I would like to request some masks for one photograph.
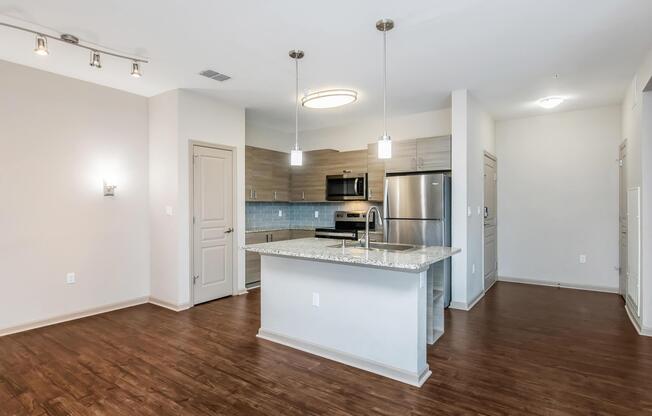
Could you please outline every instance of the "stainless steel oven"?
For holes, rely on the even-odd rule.
[[[330,201],[367,200],[367,173],[362,173],[356,174],[350,173],[346,173],[341,175],[330,175],[326,177],[326,199]]]

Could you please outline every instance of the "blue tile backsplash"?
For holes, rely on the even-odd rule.
[[[346,210],[365,210],[372,204],[377,206],[382,210],[382,203],[371,203],[363,201],[350,202],[299,203],[273,202],[246,202],[246,230],[267,229],[333,227],[334,225],[334,215],[335,211]],[[315,211],[318,211],[318,218],[315,218]],[[278,215],[280,210],[281,216]]]

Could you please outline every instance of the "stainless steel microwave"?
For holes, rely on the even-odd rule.
[[[328,175],[326,178],[326,200],[334,201],[367,200],[367,173],[361,173],[355,174],[351,173],[347,173],[340,175]]]

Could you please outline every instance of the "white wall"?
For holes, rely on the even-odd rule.
[[[365,149],[369,143],[377,141],[382,132],[383,125],[382,118],[361,119],[358,123],[313,130],[300,131],[299,138],[299,145],[304,150],[331,149],[342,151]],[[388,131],[393,140],[399,140],[446,135],[451,134],[451,109],[438,110],[388,118]],[[294,132],[286,133],[260,126],[248,121],[247,126],[247,144],[249,145],[288,152],[293,147],[295,138]]]
[[[494,130],[494,120],[466,90],[457,90],[452,93],[452,237],[452,246],[463,249],[460,254],[453,256],[452,265],[452,308],[468,309],[482,294],[484,289],[483,256],[483,226],[482,207],[484,203],[483,160],[484,150],[491,151],[495,147]]]
[[[147,217],[148,169],[147,149],[148,129],[147,99],[143,97],[17,65],[0,61],[0,115],[0,190],[3,196],[0,210],[0,330],[123,302],[141,299],[149,295],[149,226]],[[114,198],[103,197],[101,180],[112,177],[118,187]],[[76,272],[77,282],[72,285],[65,284],[66,272]]]
[[[468,147],[467,186],[468,198],[467,203],[471,210],[471,216],[467,217],[468,225],[468,262],[467,267],[468,273],[467,301],[471,302],[479,297],[484,291],[484,158],[485,151],[495,154],[495,122],[491,116],[470,93],[468,99]]]
[[[295,136],[294,132],[290,133],[280,131],[276,129],[260,125],[253,122],[246,118],[245,140],[246,145],[289,153],[294,146],[295,140]]]
[[[497,122],[496,129],[498,168],[498,273],[500,277],[554,283],[583,288],[596,288],[615,291],[618,287],[618,202],[618,147],[621,141],[621,114],[617,106],[557,113],[535,117]],[[579,254],[587,254],[587,264],[579,264]]]
[[[652,246],[652,92],[643,92],[652,76],[652,51],[650,51],[636,72],[631,82],[622,105],[622,137],[627,140],[627,176],[628,188],[635,187],[641,187],[641,294],[641,317],[635,316],[637,323],[652,335],[652,251],[648,248]]]
[[[245,113],[244,109],[224,104],[212,98],[187,90],[180,90],[179,95],[179,209],[180,232],[179,249],[180,303],[190,302],[190,248],[189,244],[190,234],[189,165],[189,141],[198,141],[235,147],[234,160],[237,164],[235,196],[237,203],[235,212],[234,253],[237,259],[234,264],[234,277],[239,292],[245,290],[245,252],[239,248],[245,244]]]
[[[235,161],[237,165],[236,184],[235,238],[234,243],[236,291],[244,290],[244,252],[238,248],[244,244],[245,218],[244,173],[245,118],[244,110],[223,104],[214,99],[189,90],[176,90],[150,98],[150,162],[152,174],[162,173],[163,177],[153,179],[150,191],[150,213],[153,231],[151,264],[152,274],[152,298],[178,308],[188,307],[191,301],[190,284],[190,219],[189,170],[189,141],[198,141],[235,147]],[[167,205],[173,208],[173,215],[169,216],[165,213]]]
[[[179,234],[178,220],[174,214],[179,212],[178,195],[179,191],[178,146],[179,117],[178,112],[179,90],[174,90],[149,99],[149,212],[151,243],[151,297],[176,305],[180,303],[178,279],[179,259],[177,254]],[[172,209],[173,216],[166,215],[165,206]]]

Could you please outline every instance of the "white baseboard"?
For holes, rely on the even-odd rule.
[[[148,300],[149,303],[177,312],[189,309],[192,306],[188,303],[180,304],[178,305],[152,297],[149,297]]]
[[[451,301],[449,308],[466,311],[470,311],[484,296],[485,292],[483,292],[475,298],[472,302],[468,303],[463,302]]]
[[[384,376],[404,383],[419,387],[429,378],[432,373],[428,367],[420,374],[409,372],[389,366],[344,352],[321,346],[273,332],[264,330],[260,328],[257,337],[325,358],[335,361],[360,369]]]
[[[0,329],[0,336],[4,336],[52,325],[91,316],[138,305],[148,303],[149,299],[148,297],[141,297],[135,299],[101,306],[80,311],[68,314],[61,315],[48,319],[35,321],[11,327]]]
[[[626,303],[624,307],[627,314],[632,324],[639,335],[644,336],[648,336],[652,337],[652,328],[642,326],[632,313]]]
[[[496,281],[515,283],[562,288],[593,291],[608,293],[619,293],[619,289],[616,287],[609,287],[589,285],[565,283],[552,281],[519,278],[513,277],[499,276]]]

